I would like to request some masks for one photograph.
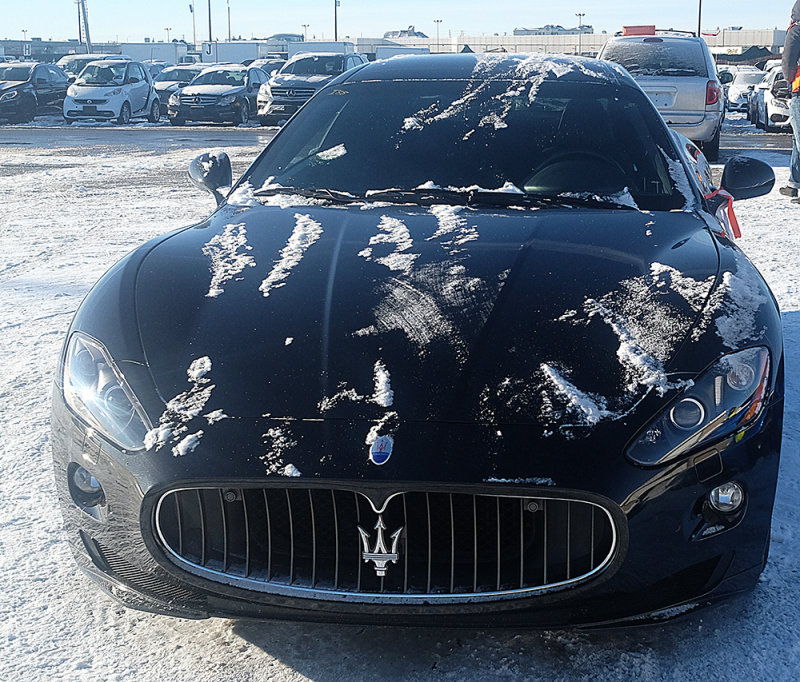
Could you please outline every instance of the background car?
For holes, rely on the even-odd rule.
[[[154,86],[159,97],[161,116],[167,115],[168,103],[170,96],[180,88],[187,86],[195,77],[211,66],[208,64],[179,64],[181,65],[171,66],[164,69],[154,78]]]
[[[118,54],[88,53],[90,54],[65,55],[56,62],[56,65],[63,69],[67,73],[73,76],[77,77],[86,66],[93,61],[104,60],[130,60],[131,58],[126,55]]]
[[[366,56],[356,53],[301,53],[291,59],[263,86],[258,94],[258,114],[260,125],[277,125],[291,117],[297,110],[321,88],[335,77],[352,68],[367,63]]]
[[[206,69],[185,87],[177,90],[171,95],[168,104],[168,112],[169,120],[172,125],[182,125],[187,121],[202,121],[231,122],[235,124],[246,124],[250,119],[251,115],[256,109],[256,100],[260,86],[267,81],[267,75],[261,69],[235,65],[218,65]]]
[[[31,121],[38,114],[50,111],[60,111],[69,85],[68,76],[62,69],[54,65],[31,62],[11,62],[9,63],[0,63],[0,117],[15,123]]]
[[[262,69],[269,76],[274,75],[273,72],[281,69],[286,63],[286,59],[276,58],[260,58],[252,61],[249,66]]]
[[[140,62],[120,60],[102,60],[91,62],[85,67],[76,81],[69,87],[63,106],[63,116],[68,123],[81,119],[112,120],[121,124],[126,124],[136,117],[145,117],[152,123],[158,122],[160,115],[159,100],[148,70]]]
[[[739,70],[733,78],[727,89],[726,108],[730,111],[746,111],[748,106],[748,95],[751,86],[757,85],[763,77],[764,73],[757,69]]]
[[[399,57],[350,70],[323,88],[277,135],[233,188],[228,156],[205,153],[190,164],[190,178],[216,196],[219,208],[206,221],[146,242],[111,269],[85,298],[70,325],[56,374],[52,419],[55,480],[69,541],[80,565],[108,592],[134,607],[186,617],[220,616],[471,627],[638,623],[666,618],[754,587],[767,559],[782,432],[784,362],[780,315],[770,289],[718,218],[729,199],[700,191],[710,175],[697,150],[670,133],[651,101],[625,72],[606,62],[564,57],[464,54]],[[725,165],[722,184],[738,199],[767,194],[776,181],[770,167],[738,156]]]
[[[758,84],[753,93],[754,98],[753,109],[753,122],[756,127],[770,132],[791,131],[791,127],[789,119],[789,109],[791,98],[791,90],[783,77],[782,70],[780,66],[770,70]]]
[[[724,117],[724,101],[713,58],[705,41],[698,37],[665,32],[657,35],[617,37],[608,40],[599,54],[599,58],[617,63],[626,68],[652,100],[669,126],[697,143],[709,160],[716,161],[718,157],[721,128]]]

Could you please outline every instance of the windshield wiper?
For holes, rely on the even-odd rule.
[[[404,190],[397,189],[375,190],[367,190],[366,199],[370,201],[385,201],[395,203],[409,203],[427,205],[446,203],[468,204],[469,192],[461,190],[455,190],[439,188],[416,188]]]
[[[350,203],[362,200],[364,198],[345,192],[324,188],[301,188],[289,186],[278,186],[264,188],[254,191],[254,196],[272,196],[280,194],[294,195],[342,203]]]

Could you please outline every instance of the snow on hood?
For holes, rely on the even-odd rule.
[[[288,73],[284,74],[277,74],[273,76],[269,83],[270,87],[278,86],[279,87],[285,87],[311,85],[315,87],[319,87],[324,84],[333,79],[337,75],[309,74],[293,74]]]
[[[199,85],[190,85],[185,87],[181,90],[181,94],[185,96],[204,95],[222,96],[228,94],[236,94],[244,89],[244,85],[237,85],[221,84],[219,85],[205,84]]]
[[[256,263],[254,257],[248,253],[253,248],[247,244],[245,223],[226,225],[222,233],[215,235],[203,248],[203,253],[209,257],[210,261],[211,280],[206,297],[216,297],[223,293],[223,285],[233,279],[243,271],[245,267],[255,267]]]
[[[296,224],[286,246],[280,253],[280,259],[276,262],[268,276],[264,279],[259,289],[266,298],[273,289],[284,286],[291,272],[301,261],[305,252],[317,241],[322,234],[322,226],[308,215],[295,214]]]

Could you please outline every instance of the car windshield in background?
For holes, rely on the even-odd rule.
[[[154,80],[157,82],[171,81],[188,82],[192,80],[198,73],[198,69],[172,68],[166,68],[157,75]]]
[[[227,85],[235,87],[244,85],[246,70],[215,70],[203,73],[199,75],[192,81],[191,85]]]
[[[25,81],[29,78],[32,67],[26,66],[4,66],[0,65],[0,81]]]
[[[90,64],[84,68],[79,77],[80,84],[85,85],[101,85],[122,84],[125,75],[127,64]]]
[[[87,64],[96,60],[93,58],[76,58],[78,57],[64,61],[63,63],[59,62],[59,65],[67,72],[75,74],[80,74]]]
[[[743,72],[739,72],[734,76],[733,84],[740,85],[753,85],[759,83],[763,78],[765,74],[760,71],[747,71]]]
[[[344,59],[340,56],[309,56],[287,64],[281,69],[281,73],[288,73],[300,75],[338,75],[342,73],[344,69]]]
[[[621,65],[632,75],[655,76],[668,76],[707,77],[708,73],[703,51],[700,45],[691,41],[666,41],[661,38],[644,38],[641,42],[621,40],[609,43],[603,53],[603,58]]]
[[[466,194],[470,188],[501,190],[505,198],[608,197],[608,204],[623,203],[646,210],[682,208],[686,200],[675,187],[687,182],[668,135],[654,108],[639,89],[606,83],[494,81],[397,81],[357,82],[322,91],[264,151],[246,178],[256,190],[290,187],[306,190],[332,190],[363,197],[371,190],[388,189],[411,192],[427,188]]]

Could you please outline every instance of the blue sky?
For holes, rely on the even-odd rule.
[[[339,11],[339,36],[377,36],[388,30],[408,27],[409,23],[433,37],[436,32],[434,19],[441,19],[441,37],[462,32],[470,35],[511,33],[515,27],[549,24],[577,25],[576,11],[585,13],[583,22],[594,26],[596,32],[617,30],[624,24],[656,24],[661,28],[695,29],[697,22],[698,0],[573,0],[569,4],[544,3],[527,0],[451,0],[436,2],[429,0],[341,0]],[[140,41],[146,36],[158,40],[166,39],[166,26],[171,28],[170,37],[192,39],[192,21],[188,0],[88,0],[92,40]],[[302,24],[309,24],[309,36],[331,39],[333,35],[333,0],[230,0],[232,33],[244,37],[263,36],[279,32],[303,32]],[[0,9],[0,38],[22,38],[26,28],[28,37],[64,39],[78,36],[75,0],[4,0]],[[738,25],[748,28],[786,28],[793,0],[770,2],[765,6],[751,0],[703,0],[703,30]],[[213,36],[220,39],[227,38],[227,5],[225,0],[211,0]],[[195,1],[198,40],[208,38],[208,0]]]

